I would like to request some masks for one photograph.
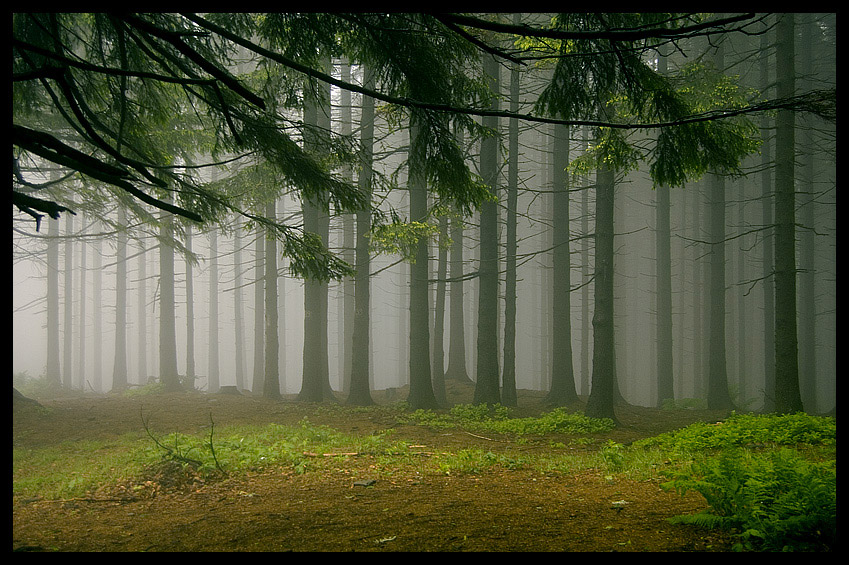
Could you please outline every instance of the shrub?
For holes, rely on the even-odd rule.
[[[699,514],[672,518],[673,522],[694,524],[704,527],[738,529],[740,541],[735,549],[791,550],[830,549],[834,544],[836,533],[836,471],[834,461],[816,463],[808,461],[791,449],[784,448],[765,455],[754,455],[739,449],[728,449],[716,456],[692,465],[690,470],[663,485],[665,489],[676,489],[681,495],[693,489],[703,495],[710,506],[709,510]]]

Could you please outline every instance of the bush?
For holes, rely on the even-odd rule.
[[[836,470],[834,461],[816,463],[808,461],[791,449],[784,448],[766,455],[753,455],[740,449],[726,449],[720,455],[692,465],[691,470],[664,484],[665,489],[675,489],[681,494],[693,490],[703,494],[711,509],[699,514],[673,518],[672,522],[694,524],[704,527],[738,529],[740,540],[735,549],[782,550],[832,549],[836,536]]]

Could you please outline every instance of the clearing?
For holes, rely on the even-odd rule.
[[[660,489],[661,477],[637,480],[611,475],[603,468],[584,469],[569,475],[495,466],[477,473],[442,474],[406,468],[391,473],[372,456],[315,454],[324,463],[317,470],[299,474],[289,467],[206,481],[163,466],[153,475],[136,479],[133,485],[110,484],[86,497],[58,500],[12,497],[14,551],[594,551],[728,551],[732,541],[728,534],[668,523],[666,518],[707,508],[703,497],[692,492],[683,497]],[[291,399],[275,402],[247,395],[205,394],[193,392],[171,394],[78,396],[39,401],[47,410],[28,402],[14,401],[13,445],[31,448],[66,441],[109,438],[143,429],[141,414],[146,414],[155,433],[201,434],[213,417],[216,427],[231,424],[297,424],[304,419],[350,433],[371,434],[393,428],[392,439],[408,441],[421,450],[421,457],[467,449],[526,455],[553,450],[597,450],[609,440],[624,444],[700,421],[715,421],[725,415],[706,411],[668,411],[626,406],[616,409],[622,426],[583,445],[569,447],[568,438],[554,436],[522,441],[510,437],[452,429],[438,431],[398,422],[398,413],[382,390],[372,394],[379,406],[374,410],[345,410],[342,406],[303,404]],[[516,416],[535,415],[549,410],[541,393],[521,390]],[[471,391],[453,384],[448,396],[456,403],[470,402]]]

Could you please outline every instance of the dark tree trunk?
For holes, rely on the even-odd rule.
[[[553,263],[552,330],[552,361],[551,384],[546,400],[561,407],[579,400],[575,388],[571,333],[571,270],[570,247],[569,180],[566,168],[569,162],[569,128],[563,125],[555,125],[554,131],[552,179],[553,189],[553,246],[552,259]]]
[[[356,212],[356,236],[355,257],[356,271],[354,283],[354,309],[351,352],[351,366],[350,385],[347,403],[360,406],[367,406],[374,403],[370,393],[369,375],[370,371],[370,262],[369,235],[371,228],[371,210],[367,208]],[[360,161],[361,167],[358,179],[358,188],[371,199],[372,168],[374,136],[374,99],[363,95],[360,136],[361,146]],[[367,66],[364,70],[364,85],[368,88],[374,88],[374,75]]]
[[[501,400],[499,385],[498,348],[498,235],[497,227],[498,211],[496,202],[488,200],[480,207],[480,246],[477,354],[477,378],[474,396],[474,404],[498,404]],[[497,194],[498,156],[498,143],[496,137],[488,136],[481,141],[480,170],[483,181],[490,189],[493,194]],[[484,55],[484,71],[488,77],[491,91],[497,93],[499,89],[499,65],[492,56]],[[498,129],[498,117],[484,116],[483,121],[484,128]],[[498,102],[495,98],[492,103],[492,109],[498,110]]]
[[[793,413],[803,409],[799,387],[797,334],[795,228],[795,116],[793,110],[783,109],[778,111],[776,124],[775,205],[776,234],[775,243],[775,410],[779,413]],[[795,34],[794,13],[785,13],[780,15],[777,27],[776,69],[777,98],[795,96]]]

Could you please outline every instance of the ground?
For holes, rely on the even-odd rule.
[[[704,509],[707,503],[695,492],[683,497],[660,489],[661,478],[646,480],[611,479],[605,471],[592,468],[567,477],[530,470],[492,470],[477,474],[441,475],[411,471],[390,475],[379,473],[370,456],[342,456],[326,470],[297,474],[290,469],[205,481],[162,467],[136,482],[136,488],[111,484],[89,497],[58,501],[12,497],[14,551],[674,551],[728,551],[732,540],[725,534],[668,523],[667,518]],[[549,449],[550,440],[518,444],[510,438],[455,430],[437,431],[399,423],[389,412],[343,414],[290,399],[271,401],[246,395],[204,394],[192,392],[125,397],[118,395],[66,397],[40,401],[49,411],[24,401],[14,401],[13,443],[20,446],[33,446],[66,440],[103,439],[142,429],[141,413],[149,417],[152,431],[198,433],[214,419],[215,425],[274,422],[294,425],[306,416],[310,422],[364,435],[394,427],[393,439],[409,439],[426,454],[477,447],[493,450],[528,451]],[[616,411],[621,426],[603,437],[622,443],[682,427],[696,420],[715,420],[718,414],[695,411],[665,411],[623,406]],[[524,392],[520,395],[520,416],[547,410],[540,393]],[[455,387],[451,392],[461,403],[468,392]],[[382,391],[374,399],[385,402]]]

